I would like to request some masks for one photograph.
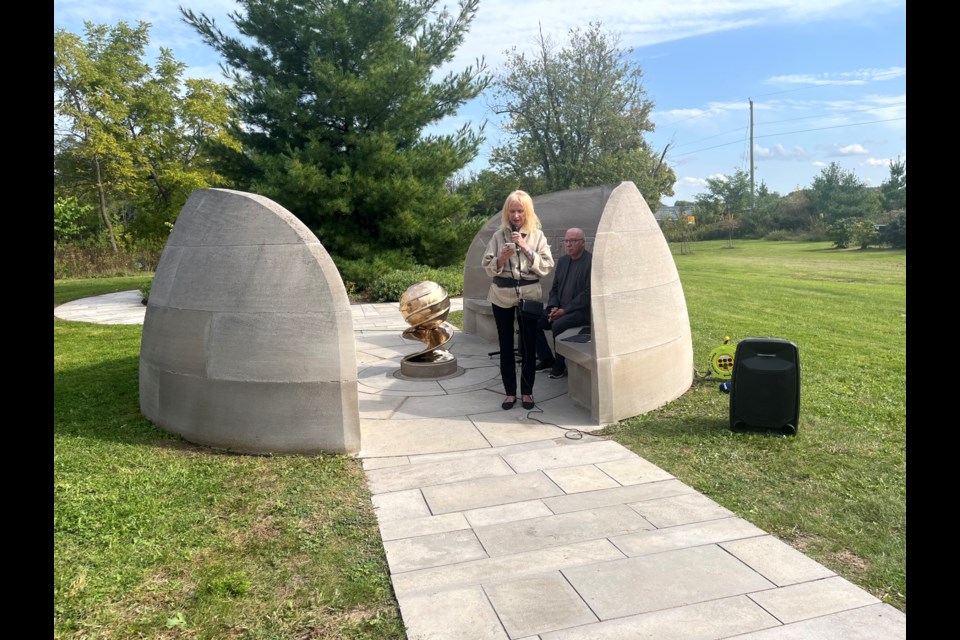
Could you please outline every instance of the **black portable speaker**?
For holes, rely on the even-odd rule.
[[[795,435],[798,429],[800,397],[800,373],[798,348],[793,342],[777,338],[747,338],[739,342],[735,351],[731,382],[730,405],[730,427],[733,431],[764,430],[776,430],[788,435]]]

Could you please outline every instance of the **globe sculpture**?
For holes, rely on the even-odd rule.
[[[449,296],[443,287],[432,281],[422,281],[411,286],[401,295],[399,307],[404,320],[411,326],[402,333],[404,338],[419,340],[424,343],[426,348],[416,353],[404,357],[401,362],[401,375],[418,379],[447,377],[457,372],[457,361],[455,356],[441,346],[449,342],[456,328],[446,321],[450,308]]]

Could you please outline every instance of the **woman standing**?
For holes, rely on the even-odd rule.
[[[487,246],[482,261],[483,270],[493,279],[487,297],[491,303],[497,328],[500,351],[500,370],[506,396],[501,407],[506,410],[515,406],[517,391],[516,368],[512,355],[514,348],[514,321],[518,321],[520,330],[521,364],[520,390],[524,409],[533,409],[535,405],[532,393],[536,366],[535,355],[537,319],[523,318],[518,311],[519,300],[542,301],[542,292],[539,278],[548,274],[555,264],[531,198],[525,191],[513,191],[506,199],[502,211],[502,226],[493,235]]]

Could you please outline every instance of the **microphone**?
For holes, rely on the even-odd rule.
[[[518,269],[521,265],[520,258],[520,253],[519,248],[515,247],[515,254],[518,260]],[[511,222],[511,229],[513,233],[519,232],[519,227],[515,223]],[[519,279],[520,274],[518,273],[517,278],[519,286]],[[512,242],[512,235],[510,239]]]

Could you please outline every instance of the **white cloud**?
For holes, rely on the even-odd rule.
[[[785,84],[826,85],[862,85],[872,82],[888,80],[901,77],[906,75],[906,69],[902,67],[890,67],[885,69],[863,69],[846,72],[832,73],[825,73],[817,75],[809,74],[795,74],[770,77],[767,81],[768,83]]]
[[[710,102],[703,108],[692,108],[661,110],[656,110],[651,114],[651,118],[658,126],[665,127],[682,123],[687,126],[700,125],[706,127],[715,124],[717,119],[729,113],[741,113],[749,110],[749,105],[743,102],[733,103],[724,103]]]
[[[775,144],[770,147],[763,147],[760,145],[754,145],[754,152],[755,158],[778,160],[796,160],[805,158],[808,154],[802,146],[795,146],[789,149],[780,144]]]
[[[888,167],[891,161],[889,158],[874,158],[870,157],[872,158],[867,158],[864,164],[868,166],[879,166]]]
[[[495,68],[503,62],[503,52],[515,46],[519,51],[528,51],[533,45],[530,25],[537,25],[545,36],[558,43],[565,41],[569,30],[596,20],[620,34],[620,46],[636,48],[753,26],[805,23],[837,16],[853,18],[904,6],[904,0],[872,0],[866,3],[855,0],[745,0],[734,2],[727,0],[684,0],[680,2],[664,2],[660,0],[608,0],[601,4],[570,0],[484,0],[480,4],[470,31],[448,68],[458,69],[485,55],[489,67]],[[890,69],[864,69],[826,79],[834,83],[864,82],[883,78],[899,71],[894,67]]]
[[[838,148],[836,151],[838,155],[864,155],[869,153],[869,151],[859,144],[853,144]]]
[[[812,162],[812,165],[816,167],[824,167],[828,166],[828,163],[821,161],[816,161]]]
[[[707,179],[699,178],[689,176],[685,176],[677,179],[676,187],[688,187],[703,188],[707,186]]]

